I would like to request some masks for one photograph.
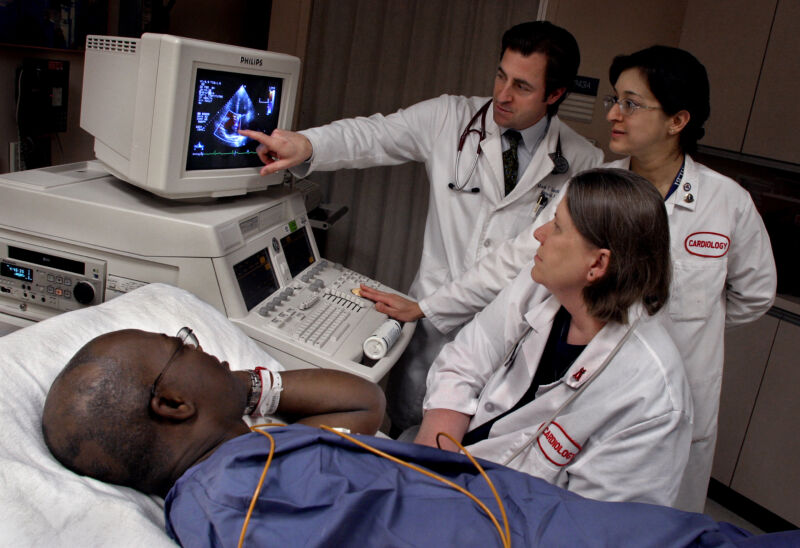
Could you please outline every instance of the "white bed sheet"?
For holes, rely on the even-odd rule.
[[[74,474],[61,466],[50,454],[44,443],[40,427],[41,414],[47,392],[53,380],[73,354],[84,344],[99,334],[125,328],[136,328],[173,335],[185,324],[194,329],[205,351],[229,361],[232,369],[245,369],[260,365],[282,369],[278,364],[215,309],[186,291],[163,284],[152,284],[98,306],[59,315],[0,338],[0,427],[2,431],[0,447],[0,506],[4,514],[0,524],[0,546],[130,546],[154,548],[174,545],[165,532],[161,498],[149,497],[130,489],[114,486]]]

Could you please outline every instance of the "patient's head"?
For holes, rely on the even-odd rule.
[[[190,466],[208,454],[222,442],[248,431],[241,417],[247,400],[248,373],[230,371],[226,364],[175,337],[135,330],[122,330],[102,335],[89,342],[76,353],[53,383],[46,399],[42,421],[45,442],[55,457],[64,465],[75,472],[108,482],[129,486],[145,492],[164,496],[176,479]],[[163,370],[155,393],[150,394],[155,381]]]

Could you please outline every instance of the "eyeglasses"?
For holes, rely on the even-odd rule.
[[[603,103],[607,112],[611,110],[615,104],[619,105],[620,113],[625,116],[631,115],[640,109],[651,110],[660,110],[662,107],[654,106],[648,106],[639,104],[630,99],[620,99],[615,96],[608,95],[604,98]]]
[[[188,327],[182,327],[175,336],[180,339],[180,343],[176,349],[172,354],[155,380],[151,388],[151,399],[156,396],[157,385],[177,355],[184,346],[191,348],[199,348],[199,342],[192,329]]]

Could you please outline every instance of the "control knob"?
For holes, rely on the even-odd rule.
[[[78,303],[85,305],[91,304],[93,302],[95,295],[94,287],[90,284],[81,280],[73,287],[73,296]]]

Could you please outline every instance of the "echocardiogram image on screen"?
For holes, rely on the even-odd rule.
[[[186,167],[187,171],[196,170],[242,168],[262,165],[256,153],[257,142],[239,135],[237,130],[248,129],[271,133],[277,126],[280,109],[282,79],[259,75],[237,73],[205,69],[198,69],[196,73]]]

